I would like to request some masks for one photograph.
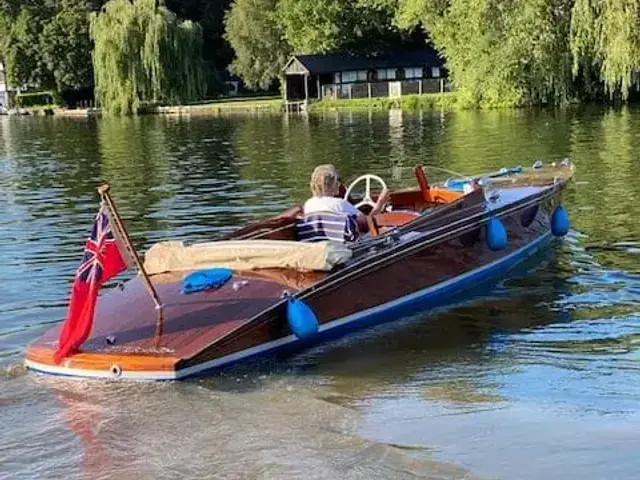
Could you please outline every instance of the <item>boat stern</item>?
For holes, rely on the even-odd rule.
[[[106,352],[85,352],[81,351],[64,359],[61,363],[57,364],[54,359],[55,345],[51,344],[44,344],[40,341],[36,341],[28,346],[25,353],[25,366],[33,372],[53,375],[80,378],[87,378],[139,380],[174,380],[178,378],[176,366],[181,358],[159,352],[144,352],[121,354]]]

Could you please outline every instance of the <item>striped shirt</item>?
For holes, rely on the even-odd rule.
[[[331,240],[344,243],[356,241],[359,237],[357,217],[350,215],[341,215],[329,212],[319,212],[303,216],[305,217],[297,222],[295,227],[298,240],[302,242],[315,242]]]

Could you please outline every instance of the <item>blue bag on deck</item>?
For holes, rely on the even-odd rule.
[[[225,268],[213,268],[215,269],[199,270],[187,275],[182,281],[181,289],[183,294],[190,294],[206,290],[210,290],[219,288],[232,278],[232,270]]]

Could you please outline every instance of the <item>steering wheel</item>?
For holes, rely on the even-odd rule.
[[[371,196],[371,180],[373,180],[380,184],[386,191],[387,186],[383,179],[376,175],[370,174],[366,174],[359,177],[352,182],[349,186],[345,194],[344,199],[348,200],[352,191],[356,185],[363,181],[366,181],[365,188],[365,194],[363,199],[359,203],[355,205],[357,209],[362,206],[367,205],[373,208],[376,205]]]

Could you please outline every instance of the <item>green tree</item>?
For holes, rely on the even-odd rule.
[[[225,37],[235,51],[235,57],[230,66],[231,71],[242,78],[249,88],[269,88],[280,77],[282,70],[292,51],[291,47],[285,40],[283,30],[279,22],[277,11],[277,0],[236,0],[232,5],[225,18]]]
[[[14,18],[5,17],[7,34],[3,41],[2,52],[6,64],[5,69],[8,82],[13,85],[24,85],[50,87],[53,83],[51,72],[47,70],[38,47],[43,24],[42,13],[34,9],[26,7],[19,10]]]
[[[568,44],[570,0],[534,0],[523,2],[500,0],[400,0],[397,6],[396,17],[399,24],[407,29],[420,24],[429,35],[434,44],[444,55],[454,83],[460,91],[462,104],[491,106],[536,103],[561,103],[567,98],[571,67],[571,60]]]
[[[206,79],[202,57],[202,31],[199,25],[190,21],[181,21],[160,2],[153,0],[110,0],[99,13],[92,15],[90,31],[94,44],[93,60],[96,94],[98,100],[107,113],[126,114],[137,112],[142,102],[160,102],[181,103],[202,99],[206,90]]]
[[[203,47],[202,54],[209,72],[207,96],[214,96],[220,93],[223,89],[219,78],[218,71],[223,70],[233,59],[233,50],[224,38],[224,16],[231,2],[230,0],[166,0],[166,7],[173,12],[180,18],[198,23],[202,27]]]
[[[597,2],[593,0],[575,0],[572,10],[571,21],[571,49],[573,56],[573,75],[584,75],[588,82],[591,74],[595,73],[603,83],[607,92],[611,94],[619,93],[623,98],[627,98],[630,88],[640,84],[640,31],[637,26],[640,16],[640,2],[636,0],[606,0]]]
[[[640,0],[533,0],[525,2],[510,0],[368,0],[377,3],[381,2],[395,9],[397,23],[403,27],[420,25],[427,31],[437,47],[444,52],[454,81],[469,104],[505,104],[559,102],[572,97],[596,98],[605,93],[627,99],[631,89],[640,87],[640,31],[637,27],[640,16]]]
[[[205,60],[218,66],[226,66],[231,62],[233,55],[233,51],[228,43],[224,38],[224,17],[226,12],[231,4],[231,0],[167,0],[166,3],[167,8],[175,13],[179,18],[188,19],[198,23],[202,26],[204,47],[203,56]]]
[[[315,0],[311,2],[303,0],[280,0],[278,4],[278,21],[282,26],[284,36],[294,52],[302,54],[323,54],[337,50],[341,45],[342,24],[346,20],[343,11],[345,4],[345,0]]]
[[[44,64],[53,77],[58,91],[69,90],[78,90],[93,85],[93,72],[91,60],[89,29],[89,11],[86,5],[79,5],[74,8],[67,8],[60,11],[44,25],[39,40],[39,50]]]
[[[97,8],[95,2],[84,0],[0,0],[0,54],[4,57],[8,80],[15,85],[39,88],[77,89],[91,86],[90,43],[88,33],[88,13],[91,8]]]
[[[393,23],[394,11],[389,4],[386,5],[377,0],[318,0],[311,2],[304,0],[280,0],[278,6],[278,19],[283,29],[286,40],[295,52],[300,53],[320,54],[338,51],[352,53],[373,53],[402,46],[408,47],[411,42],[411,29],[407,32],[401,32]],[[425,41],[423,36],[420,41]]]

